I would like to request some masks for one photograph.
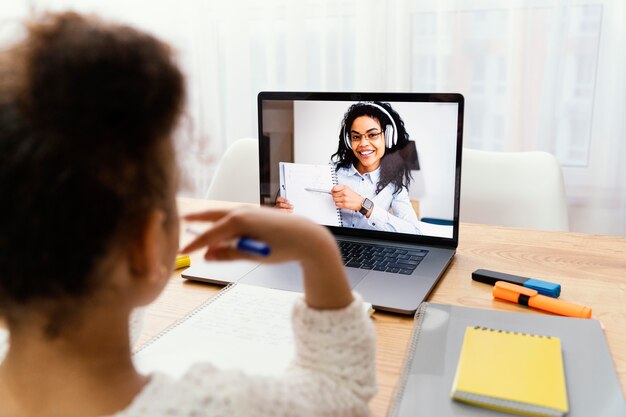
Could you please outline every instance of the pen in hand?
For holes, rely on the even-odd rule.
[[[328,194],[332,194],[330,190],[315,188],[305,187],[304,189],[307,191],[311,192],[324,193]]]
[[[251,238],[245,237],[239,237],[233,244],[236,249],[242,252],[265,257],[269,256],[271,252],[271,248],[264,242],[259,241]]]
[[[230,246],[242,252],[253,255],[266,257],[270,255],[271,249],[268,244],[248,237],[242,236],[230,242]],[[204,233],[204,230],[191,226],[187,226],[186,231],[192,234],[197,235]]]

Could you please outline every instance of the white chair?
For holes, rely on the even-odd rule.
[[[220,159],[206,193],[205,198],[213,200],[218,200],[258,204],[260,195],[259,188],[259,161],[258,140],[255,138],[243,138],[237,140],[230,145]]]
[[[530,152],[493,152],[468,149],[464,148],[463,153],[461,181],[460,221],[465,222],[559,231],[569,231],[566,193],[561,168],[555,157],[547,152],[536,151]]]

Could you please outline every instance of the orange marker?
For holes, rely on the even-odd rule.
[[[498,280],[495,284],[492,292],[494,297],[500,299],[524,305],[565,316],[583,318],[590,318],[592,310],[589,307],[559,300],[554,298],[541,295],[535,290],[518,285],[513,284]]]

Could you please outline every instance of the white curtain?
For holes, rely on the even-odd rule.
[[[167,0],[136,1],[114,0],[30,0],[27,7],[12,10],[12,14],[72,8],[82,11],[92,11],[148,29],[175,45],[189,82],[188,110],[176,135],[182,171],[181,195],[203,196],[217,160],[228,145],[240,137],[257,136],[256,94],[261,90],[461,92],[466,98],[464,141],[467,147],[502,151],[545,150],[555,154],[563,166],[569,201],[571,230],[626,236],[626,113],[626,60],[625,47],[626,2],[622,0],[436,0],[267,0],[263,1]]]

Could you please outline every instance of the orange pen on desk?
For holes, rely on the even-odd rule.
[[[573,303],[566,302],[558,299],[541,295],[536,290],[502,281],[497,281],[494,286],[492,294],[496,298],[524,305],[565,316],[583,318],[590,318],[592,310],[589,307]]]

